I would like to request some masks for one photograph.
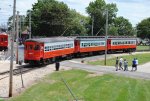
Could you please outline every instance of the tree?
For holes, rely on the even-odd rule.
[[[108,30],[109,35],[116,36],[118,36],[118,28],[113,25],[110,25],[109,28],[109,32]]]
[[[66,32],[66,33],[70,33],[72,35],[79,35],[83,36],[86,35],[87,31],[85,27],[88,22],[88,17],[86,17],[78,13],[74,10],[70,10],[70,16],[72,19],[70,23],[70,25],[67,31]]]
[[[91,18],[89,22],[90,25],[92,25],[92,18],[94,18],[94,32],[93,30],[94,34],[95,34],[100,31],[100,33],[105,33],[105,29],[106,15],[106,9],[108,10],[108,14],[109,14],[108,20],[109,24],[111,24],[116,16],[116,14],[118,10],[116,6],[117,5],[113,3],[109,4],[105,4],[107,3],[103,0],[97,0],[93,2],[90,2],[89,6],[86,8],[87,13],[89,14]],[[89,35],[91,31],[92,30],[90,30]]]
[[[126,36],[133,36],[134,35],[134,31],[132,25],[129,21],[130,20],[123,18],[125,17],[117,17],[116,19],[115,17],[113,24],[110,26],[113,26],[113,29],[118,31],[116,33],[115,35]],[[114,29],[114,27],[115,27],[115,28]]]
[[[60,2],[53,0],[39,0],[37,1],[39,2],[34,4],[32,9],[31,12],[28,11],[27,17],[26,19],[28,22],[30,12],[31,14],[32,20],[32,35],[39,36],[59,36],[63,34],[64,32],[64,35],[70,35],[79,34],[85,32],[83,27],[80,23],[81,18],[85,18],[86,17],[82,16],[74,10],[70,10],[67,5],[62,2]],[[27,24],[28,26],[28,23]]]
[[[5,24],[1,24],[0,27],[0,32],[6,32],[7,30],[7,25]]]
[[[142,20],[137,26],[137,36],[143,39],[147,38],[150,39],[150,16],[149,18]]]
[[[7,26],[8,24],[8,29],[9,31],[12,30],[13,24],[13,16],[10,16],[8,19]]]
[[[13,24],[13,16],[10,16],[8,19],[7,26],[8,24],[8,31],[12,30]],[[27,27],[23,25],[25,24],[24,23],[22,19],[25,19],[25,16],[23,15],[19,15],[19,23],[21,20],[22,30],[23,30]]]

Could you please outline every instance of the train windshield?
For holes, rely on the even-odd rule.
[[[26,45],[25,48],[25,50],[33,50],[33,46],[31,45]]]
[[[37,44],[34,48],[34,50],[40,50],[40,46],[38,45]]]

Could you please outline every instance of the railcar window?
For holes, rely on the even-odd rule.
[[[1,39],[2,43],[4,41],[2,37]]]
[[[105,45],[105,42],[102,42],[102,45]]]
[[[25,45],[25,50],[27,50],[27,45]]]
[[[7,41],[7,38],[4,38],[4,41]]]
[[[34,50],[40,50],[40,46],[38,45],[37,44],[34,48]]]
[[[31,45],[29,45],[29,50],[32,50],[33,48],[33,46]]]
[[[47,45],[45,48],[45,51],[49,51],[49,47]]]
[[[51,50],[53,50],[53,46],[51,46]]]

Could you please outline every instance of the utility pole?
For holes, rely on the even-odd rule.
[[[11,45],[11,53],[10,66],[10,73],[9,77],[10,75],[9,82],[9,97],[12,97],[13,81],[13,61],[14,53],[13,55],[14,51],[13,53],[14,49],[14,40],[15,28],[15,24],[16,10],[16,0],[14,0],[13,11],[13,33],[11,35],[11,42],[12,40]]]
[[[29,18],[29,39],[31,39],[31,11],[30,9]]]
[[[94,14],[92,17],[92,36],[93,36],[94,24]]]
[[[21,15],[19,19],[20,23],[20,31],[19,38],[21,38],[22,28],[22,24],[21,26],[22,22],[22,17]]]
[[[107,59],[107,40],[108,28],[108,8],[106,11],[106,29],[105,40],[105,63],[104,63],[106,66],[107,62],[106,61],[107,61],[106,57]]]
[[[19,38],[19,11],[17,11],[16,26],[16,64],[18,64],[18,50]]]

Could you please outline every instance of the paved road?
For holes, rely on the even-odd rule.
[[[90,71],[99,72],[110,73],[118,75],[121,75],[129,77],[136,78],[149,79],[150,81],[150,73],[138,72],[124,71],[115,71],[115,68],[110,67],[108,66],[109,67],[101,66],[95,66],[89,65],[82,63],[80,63],[76,61],[70,61],[72,60],[68,61],[61,62],[61,65],[64,66],[75,68],[86,70]]]

